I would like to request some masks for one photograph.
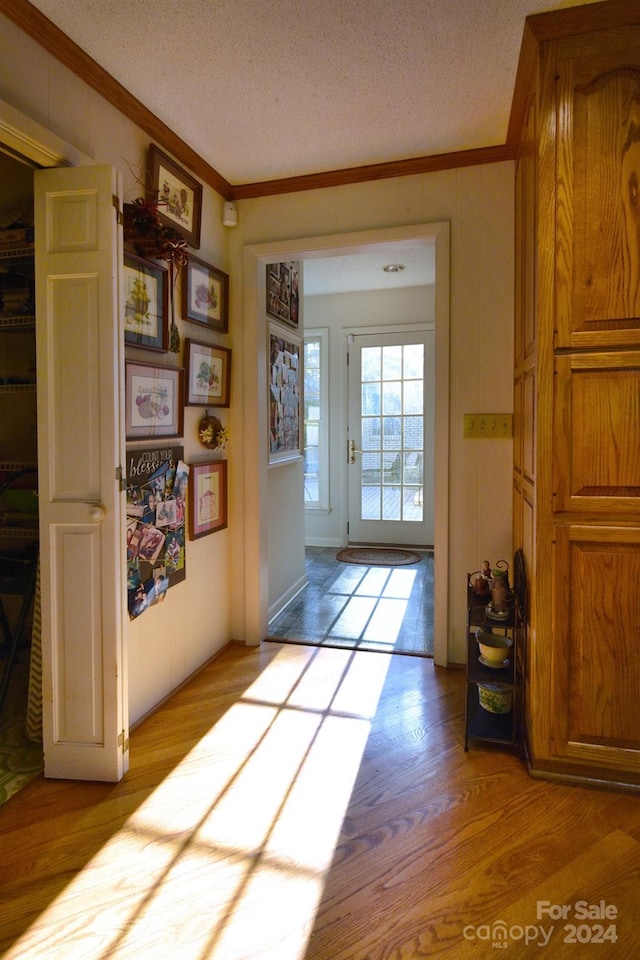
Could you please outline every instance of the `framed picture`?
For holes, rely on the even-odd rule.
[[[143,259],[126,251],[124,257],[124,327],[125,343],[151,350],[166,351],[168,346],[168,271],[166,267]]]
[[[126,439],[150,439],[162,437],[180,437],[183,432],[183,406],[184,372],[182,368],[165,367],[139,362],[125,361],[125,395]]]
[[[183,448],[165,442],[154,447],[127,448],[126,532],[128,609],[130,619],[134,619],[150,607],[164,601],[168,589],[186,578],[185,549],[186,507],[190,467],[183,460]]]
[[[193,540],[227,528],[227,460],[208,463],[194,463],[190,465],[189,486],[189,538]]]
[[[189,256],[182,284],[183,317],[187,319],[226,333],[228,329],[228,275],[215,267],[192,255]]]
[[[228,407],[230,403],[230,385],[231,349],[206,344],[186,338],[185,343],[186,393],[185,401],[186,405]]]
[[[302,376],[301,363],[301,341],[297,338],[283,336],[274,325],[270,325],[269,414],[269,463],[274,464],[301,456],[301,425],[300,421]]]
[[[159,201],[158,214],[161,221],[177,230],[192,247],[199,248],[200,242],[202,199],[202,185],[155,145],[151,143],[147,156],[149,191],[148,199]]]
[[[269,264],[266,267],[266,311],[269,316],[284,322],[295,328],[299,326],[299,282],[300,262],[293,261]]]

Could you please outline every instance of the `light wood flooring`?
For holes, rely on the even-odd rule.
[[[637,958],[640,954],[640,800],[634,796],[532,780],[517,756],[478,745],[463,751],[464,675],[459,671],[440,671],[427,659],[267,642],[257,650],[233,644],[131,735],[131,770],[119,785],[34,780],[0,808],[0,955],[7,960],[164,960],[403,960],[500,956],[570,958]],[[581,919],[580,901],[610,917]]]

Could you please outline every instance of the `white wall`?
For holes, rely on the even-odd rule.
[[[230,639],[230,604],[228,584],[229,530],[224,531],[187,544],[186,581],[172,588],[163,604],[153,607],[128,625],[129,697],[131,722],[139,719]],[[145,192],[138,181],[143,179],[149,136],[111,107],[99,95],[47,53],[0,14],[0,98],[96,161],[113,165],[122,172],[125,202]],[[227,234],[221,223],[222,199],[211,188],[204,188],[200,257],[227,272]],[[186,407],[184,445],[186,460],[209,459],[209,454],[197,441],[197,424],[203,408]],[[186,338],[231,345],[230,338],[209,333],[205,328],[177,320],[182,342]],[[133,358],[176,366],[183,365],[183,354],[153,354],[138,349],[127,354]],[[232,381],[232,404],[240,386]],[[179,319],[180,289],[176,289],[176,301]],[[229,446],[229,456],[233,457],[233,437]]]
[[[304,299],[304,318],[305,332],[314,327],[325,327],[329,329],[328,365],[330,382],[329,399],[329,470],[330,512],[307,509],[305,525],[306,543],[314,545],[341,546],[346,544],[347,502],[346,437],[347,415],[347,384],[345,371],[346,341],[345,329],[360,327],[392,328],[396,324],[434,323],[434,287],[423,286],[398,289],[311,296]]]
[[[449,661],[462,662],[465,656],[465,572],[476,569],[482,559],[510,558],[511,540],[512,443],[508,440],[463,440],[462,414],[472,412],[512,412],[513,329],[513,163],[507,162],[347,186],[240,201],[238,225],[231,233],[230,265],[238,296],[238,281],[242,271],[243,247],[276,241],[332,235],[447,220],[451,223],[450,496],[450,540]],[[244,597],[242,553],[234,551],[232,555],[233,584],[238,604]],[[236,324],[243,313],[242,303],[236,298],[233,314]],[[236,405],[231,418],[242,426],[242,408]],[[245,469],[239,456],[235,469]]]

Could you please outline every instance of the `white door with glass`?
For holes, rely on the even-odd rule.
[[[433,521],[434,455],[434,331],[422,327],[418,332],[356,335],[349,336],[349,407],[347,449],[349,498],[348,537],[350,543],[395,545],[432,546],[434,542]]]

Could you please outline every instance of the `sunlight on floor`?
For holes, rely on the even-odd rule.
[[[37,923],[4,955],[6,960],[42,960],[55,957],[70,960],[135,960],[170,956],[178,960],[234,960],[257,957],[261,960],[302,960],[389,664],[390,658],[331,649],[289,646],[281,651],[253,684],[39,918]]]

